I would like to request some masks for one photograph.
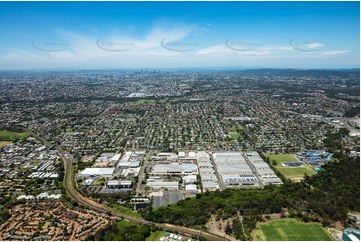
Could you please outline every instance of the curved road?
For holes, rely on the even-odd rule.
[[[180,233],[203,238],[207,240],[214,241],[227,241],[225,238],[211,233],[205,232],[198,230],[185,227],[168,224],[156,223],[152,222],[142,219],[136,218],[126,215],[119,214],[108,208],[90,199],[83,196],[77,192],[74,188],[72,184],[73,158],[69,153],[65,151],[58,145],[56,148],[57,151],[62,158],[64,162],[64,171],[65,169],[64,178],[64,184],[67,191],[71,198],[75,200],[79,203],[91,208],[99,212],[106,213],[110,213],[114,216],[121,218],[124,218],[132,222],[137,223],[143,224],[156,227],[164,230],[178,232]],[[48,146],[52,146],[48,141],[41,137],[36,133],[31,130],[26,129],[32,136],[38,139]]]
[[[83,196],[77,192],[74,188],[72,184],[72,179],[73,173],[72,175],[73,167],[72,169],[73,160],[72,156],[68,153],[63,150],[60,146],[57,146],[56,149],[61,156],[64,162],[65,169],[64,184],[67,191],[71,197],[79,203],[91,208],[100,212],[106,213],[110,212],[114,216],[116,216],[120,218],[124,218],[132,222],[148,225],[163,229],[165,230],[178,232],[184,234],[201,237],[211,241],[225,241],[226,239],[217,235],[189,228],[168,224],[164,224],[151,222],[143,219],[135,218],[130,216],[119,214],[104,206],[90,199]]]

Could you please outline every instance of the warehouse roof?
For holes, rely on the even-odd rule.
[[[100,175],[98,176],[107,175],[113,175],[115,170],[115,168],[87,168],[81,172],[81,175]]]
[[[213,181],[204,181],[204,182],[202,181],[203,190],[204,189],[214,189],[218,188],[217,184]]]
[[[181,172],[182,170],[182,166],[180,164],[174,163],[170,163],[172,164],[158,164],[153,167],[153,173],[160,173],[177,172]]]
[[[201,177],[202,183],[206,181],[217,181],[217,179],[215,175],[207,174],[202,174]]]
[[[252,173],[252,171],[248,164],[235,165],[225,164],[223,165],[219,165],[217,168],[219,173]]]
[[[185,190],[188,191],[197,191],[197,185],[193,184],[189,184],[185,186]]]
[[[257,169],[265,168],[269,168],[269,165],[265,162],[256,162],[258,163],[253,163],[253,166]]]
[[[273,170],[271,168],[267,168],[265,169],[257,170],[257,171],[260,175],[271,174],[275,174]]]
[[[273,178],[263,178],[263,181],[266,183],[278,183],[282,184],[282,180],[280,178],[276,177],[271,177]]]
[[[248,175],[224,175],[223,177],[223,181],[226,182],[230,183],[231,182],[257,182],[258,180],[255,175],[251,174],[246,174]]]

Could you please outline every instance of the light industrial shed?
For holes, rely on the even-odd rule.
[[[105,177],[109,177],[113,176],[114,172],[115,172],[115,168],[87,168],[81,172],[80,175],[85,177],[98,176]]]

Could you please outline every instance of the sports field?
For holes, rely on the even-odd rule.
[[[287,178],[288,178],[292,180],[299,180],[303,178],[305,173],[309,175],[311,175],[315,174],[315,170],[311,167],[306,165],[307,166],[301,167],[286,167],[282,166],[283,161],[284,162],[296,162],[297,160],[293,155],[287,154],[268,154],[264,153],[265,156],[270,158],[269,159],[272,166],[273,166],[279,171]],[[277,164],[277,166],[273,165],[274,160],[275,162],[276,160]]]
[[[329,233],[319,224],[315,223],[306,223],[300,222],[295,219],[281,219],[277,220],[273,220],[265,223],[257,223],[257,229],[252,232],[253,240],[272,241],[332,241],[333,239]]]
[[[307,166],[305,167],[279,167],[279,166],[275,168],[280,171],[286,178],[295,179],[301,179],[303,178],[305,173],[309,174],[307,175],[311,175],[315,174],[315,172],[312,168]]]
[[[29,133],[25,132],[19,133],[6,130],[0,130],[0,140],[3,141],[13,141],[22,140],[28,137],[29,135]]]
[[[268,156],[271,163],[271,165],[273,161],[276,161],[277,163],[277,165],[282,165],[283,162],[296,162],[297,160],[293,155],[287,154],[268,154],[264,153],[264,154],[267,158]]]

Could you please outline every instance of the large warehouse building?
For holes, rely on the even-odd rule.
[[[254,152],[249,152],[245,154],[247,158],[255,169],[259,177],[264,184],[271,184],[278,185],[282,184],[282,181],[274,172],[269,166],[259,155],[256,151],[252,151]]]
[[[184,164],[172,163],[170,164],[158,164],[153,167],[152,174],[153,175],[157,176],[162,175],[194,175],[198,174],[198,170],[196,165],[194,164]]]
[[[112,177],[114,175],[115,169],[116,168],[87,168],[81,172],[80,175],[80,176],[87,177]]]
[[[221,178],[223,183],[226,187],[230,187],[235,188],[245,186],[258,186],[259,182],[257,178],[253,173],[251,168],[248,164],[244,157],[238,152],[224,152],[220,153],[214,153],[213,155],[216,168]]]

